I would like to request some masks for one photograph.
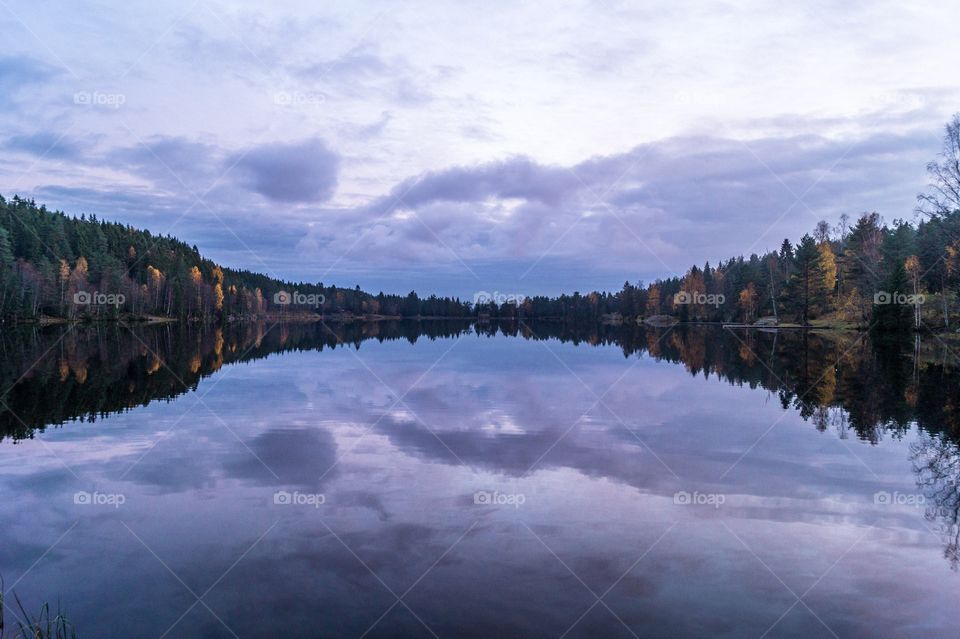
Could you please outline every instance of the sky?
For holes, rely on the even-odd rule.
[[[960,57],[960,4],[926,2],[523,2],[217,2],[213,0],[59,3],[0,0],[0,25],[6,37],[0,60],[0,194],[25,196],[70,214],[90,214],[181,238],[221,264],[287,279],[402,293],[412,290],[469,298],[482,291],[514,296],[617,289],[624,283],[683,274],[689,266],[777,248],[785,237],[795,241],[819,222],[876,210],[887,221],[913,219],[916,196],[926,185],[925,165],[939,152],[944,122],[960,108],[960,76],[951,67]]]

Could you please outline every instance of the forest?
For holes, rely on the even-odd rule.
[[[900,219],[885,225],[877,213],[864,213],[851,225],[846,215],[835,229],[820,221],[813,233],[805,235],[795,246],[786,238],[778,251],[730,258],[715,265],[692,266],[683,276],[657,280],[649,285],[625,283],[621,291],[528,298],[517,308],[506,306],[484,309],[492,317],[531,317],[597,321],[666,316],[685,322],[730,322],[752,324],[763,318],[770,324],[889,329],[949,329],[958,323],[957,291],[960,286],[960,211],[953,210],[919,222],[916,227]]]
[[[421,317],[470,317],[471,306],[457,299],[436,297],[420,298],[414,291],[405,296],[366,293],[360,289],[280,281],[255,272],[225,268],[201,256],[198,249],[172,237],[158,235],[126,225],[98,220],[96,215],[73,217],[16,196],[8,200],[0,195],[0,317],[15,321],[42,318],[93,319],[160,317],[186,319],[223,320],[282,315]]]

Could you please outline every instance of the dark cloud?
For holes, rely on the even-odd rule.
[[[3,147],[8,150],[26,153],[38,157],[56,159],[67,159],[76,161],[80,159],[85,148],[81,143],[60,133],[46,131],[13,136],[4,141]]]
[[[335,466],[337,446],[330,433],[324,429],[291,428],[275,428],[257,436],[242,446],[237,446],[233,454],[224,465],[228,475],[264,485],[284,485],[315,489],[336,475],[336,471],[326,472]]]
[[[708,136],[682,136],[641,145],[623,153],[594,157],[567,167],[543,164],[526,157],[442,169],[404,180],[370,204],[336,218],[339,223],[310,231],[299,248],[320,256],[333,245],[358,242],[354,255],[381,264],[482,263],[492,260],[514,260],[518,267],[512,283],[500,280],[499,286],[519,286],[517,277],[543,256],[542,267],[557,259],[581,261],[589,272],[604,274],[596,286],[605,285],[610,269],[619,269],[619,280],[682,273],[689,265],[777,247],[784,237],[797,239],[822,219],[835,222],[840,214],[876,210],[889,219],[912,216],[915,192],[922,187],[922,166],[936,153],[937,141],[928,130],[903,133],[885,133],[856,137],[831,137],[808,134],[741,140]]]
[[[301,142],[286,144],[275,143],[256,147],[228,160],[230,164],[236,163],[236,169],[245,187],[271,200],[281,202],[320,202],[329,199],[337,186],[340,156],[318,138],[312,138]]]
[[[506,160],[468,167],[455,167],[408,180],[398,185],[386,196],[377,200],[369,209],[381,212],[399,198],[401,206],[416,208],[438,202],[473,203],[493,198],[508,199],[517,198],[554,205],[559,204],[563,196],[577,189],[577,177],[567,169],[541,165],[526,157],[517,157]]]
[[[60,74],[60,70],[36,59],[24,56],[0,56],[0,103],[8,103],[11,97],[18,94],[30,85],[42,83],[51,79]]]
[[[107,154],[107,161],[113,165],[147,179],[160,187],[176,193],[182,192],[185,187],[193,191],[206,190],[221,174],[219,162],[223,155],[223,151],[214,145],[187,139],[183,137],[152,136],[145,139],[138,140],[135,144],[115,150]]]

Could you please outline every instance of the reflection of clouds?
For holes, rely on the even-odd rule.
[[[226,475],[263,485],[286,485],[317,489],[321,484],[321,476],[333,465],[336,458],[336,445],[328,430],[313,428],[275,428],[261,434],[242,444],[238,444],[226,458],[223,465]],[[326,482],[336,471],[335,467],[331,474],[323,478]]]
[[[125,480],[150,487],[162,493],[196,490],[215,485],[214,469],[210,459],[196,453],[196,449],[183,447],[186,440],[182,435],[172,441],[164,441],[156,445],[152,450],[135,456],[131,459],[129,471],[124,477]]]
[[[450,344],[443,340],[415,346],[366,343],[357,360],[349,351],[286,354],[223,370],[223,382],[202,381],[198,391],[238,437],[202,406],[132,469],[123,486],[129,498],[121,513],[89,513],[61,551],[47,558],[33,585],[61,594],[90,636],[116,634],[100,617],[103,602],[117,602],[124,616],[167,625],[192,602],[180,585],[117,524],[121,516],[198,592],[202,592],[272,524],[281,522],[204,600],[243,634],[270,635],[281,618],[293,636],[359,636],[394,600],[361,561],[399,593],[415,582],[471,524],[481,522],[405,599],[440,636],[559,636],[594,601],[591,595],[528,530],[528,526],[593,589],[602,593],[675,521],[679,525],[604,599],[637,633],[678,637],[760,635],[793,598],[720,524],[727,521],[788,584],[802,593],[872,523],[879,528],[811,593],[810,604],[840,635],[910,634],[909,616],[937,629],[956,626],[933,537],[923,538],[915,513],[879,509],[872,503],[877,481],[830,433],[820,434],[791,411],[723,482],[718,478],[783,412],[756,390],[692,377],[680,366],[643,359],[604,399],[680,477],[676,480],[606,407],[598,406],[563,438],[563,434],[597,399],[540,344],[498,338],[463,341],[392,409],[396,396],[411,387]],[[0,448],[5,470],[0,480],[8,496],[0,512],[11,525],[10,542],[0,553],[0,573],[22,571],[44,550],[31,541],[65,529],[78,512],[53,505],[76,488],[34,441]],[[170,431],[166,418],[192,403],[189,393],[170,405],[158,404],[91,425],[38,435],[72,461],[75,450],[84,479],[116,478],[144,449],[130,440]],[[618,347],[583,348],[551,343],[551,348],[599,394],[636,362],[624,359]],[[892,488],[909,480],[904,442],[888,441],[855,451]],[[277,507],[270,499],[277,486],[321,491],[329,498],[321,508]],[[617,636],[623,627],[599,605],[576,628],[571,636]],[[487,489],[523,493],[527,502],[519,509],[477,507],[470,495]],[[678,490],[726,494],[721,509],[676,506],[671,497]],[[379,634],[418,635],[423,627],[398,607],[378,627]],[[777,630],[787,636],[809,636],[823,629],[812,616],[790,615]],[[177,627],[179,637],[220,631],[202,610]],[[910,616],[891,602],[910,601]],[[384,389],[364,363],[393,390]]]
[[[490,435],[521,435],[525,433],[523,427],[514,420],[512,416],[499,410],[486,411],[478,417],[482,424],[480,430]]]
[[[705,492],[743,495],[747,498],[730,502],[725,514],[750,519],[823,523],[857,520],[871,521],[875,514],[862,511],[876,490],[874,476],[848,475],[848,464],[859,463],[841,443],[826,438],[810,439],[810,427],[797,416],[789,416],[778,423],[777,446],[759,445],[723,482],[719,478],[783,412],[776,402],[764,403],[761,395],[752,390],[706,380],[692,380],[685,370],[665,362],[642,361],[604,397],[604,402],[573,423],[597,400],[540,345],[532,345],[540,354],[539,366],[514,367],[503,376],[494,364],[501,359],[497,344],[468,342],[459,347],[449,365],[440,365],[405,397],[404,404],[384,415],[385,406],[371,406],[358,419],[355,403],[335,406],[361,426],[375,423],[375,432],[400,450],[415,457],[456,467],[465,462],[470,469],[516,477],[545,470],[569,468],[586,478],[607,479],[658,495],[671,496],[679,487]],[[583,350],[565,344],[551,346],[600,395],[634,362],[605,358],[606,352],[589,349],[596,358],[582,358]],[[406,388],[396,380],[413,378],[405,362],[381,362],[377,372],[390,387]],[[883,460],[869,460],[870,468],[883,478],[899,477],[900,458],[893,454]],[[360,367],[337,372],[333,387],[355,388],[368,374]],[[797,451],[817,452],[819,471],[810,472],[810,458]],[[820,498],[837,494],[839,484],[845,499]],[[675,479],[657,457],[681,478]]]
[[[381,521],[385,521],[389,519],[390,515],[379,493],[372,491],[351,491],[349,492],[338,492],[335,505],[339,507],[355,507],[368,509],[376,514]]]

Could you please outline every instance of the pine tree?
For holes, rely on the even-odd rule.
[[[883,290],[875,296],[873,307],[873,326],[877,329],[883,331],[905,331],[911,328],[911,308],[902,302],[906,297],[910,288],[908,277],[903,263],[897,263],[884,282]]]
[[[793,272],[784,293],[787,307],[795,314],[802,324],[807,325],[811,319],[817,316],[824,301],[824,272],[821,261],[821,254],[813,238],[808,234],[803,237],[795,252],[793,263]]]

